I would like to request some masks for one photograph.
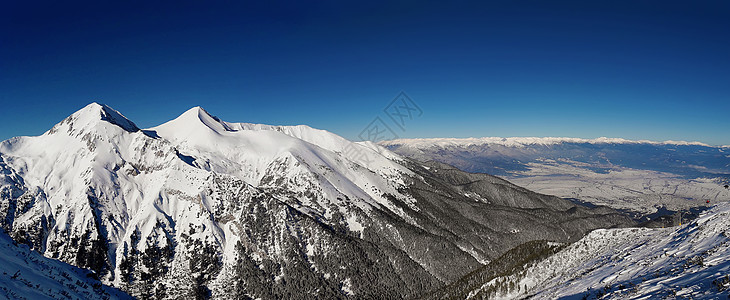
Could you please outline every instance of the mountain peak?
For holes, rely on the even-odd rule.
[[[118,111],[106,105],[95,102],[92,102],[83,108],[75,112],[62,123],[74,123],[73,127],[85,127],[89,124],[95,124],[101,121],[104,121],[117,126],[129,132],[135,132],[140,130],[137,126]]]
[[[200,118],[211,118],[215,120],[217,122],[221,122],[221,120],[211,114],[201,106],[196,106],[189,109],[181,115],[195,115],[199,117]]]
[[[224,122],[212,115],[203,108],[199,106],[196,106],[189,109],[175,119],[164,124],[161,126],[170,125],[168,127],[176,128],[178,130],[184,130],[189,132],[194,131],[195,128],[200,128],[200,124],[219,134],[226,131],[234,131]]]
[[[183,113],[182,115],[191,114],[205,114],[210,115],[203,107],[199,106],[194,106]]]

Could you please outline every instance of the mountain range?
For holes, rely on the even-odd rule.
[[[0,219],[3,230],[16,242],[44,256],[89,270],[103,282],[139,298],[292,298],[413,298],[431,293],[492,262],[511,249],[541,240],[553,243],[572,243],[594,229],[632,226],[635,220],[608,207],[586,207],[562,198],[536,193],[491,175],[470,173],[435,161],[423,162],[403,157],[371,142],[352,142],[331,133],[306,126],[279,126],[224,122],[198,106],[161,125],[142,130],[116,110],[94,102],[69,116],[41,136],[12,138],[0,143]]]
[[[725,187],[730,181],[730,146],[712,146],[698,142],[668,141],[663,142],[637,141],[614,138],[583,139],[573,138],[487,138],[462,139],[440,138],[428,139],[404,139],[380,142],[382,146],[403,156],[419,161],[436,161],[452,165],[464,171],[486,173],[496,175],[531,190],[595,205],[603,205],[629,212],[636,217],[655,217],[662,214],[701,208],[730,199],[730,191]]]

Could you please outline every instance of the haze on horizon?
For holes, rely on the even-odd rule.
[[[0,103],[3,109],[0,141],[17,135],[39,135],[68,115],[94,101],[114,107],[142,128],[159,125],[198,105],[226,121],[285,125],[304,124],[333,132],[354,140],[375,117],[390,122],[383,109],[403,90],[423,112],[400,129],[389,122],[400,138],[514,136],[598,138],[603,136],[639,140],[673,140],[698,141],[714,145],[730,145],[730,70],[730,3],[718,1],[615,1],[611,2],[561,1],[547,4],[539,1],[429,3],[414,1],[343,3],[332,1],[313,3],[151,3],[44,2],[8,3],[0,15]]]

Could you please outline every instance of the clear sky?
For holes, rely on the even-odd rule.
[[[92,1],[5,1],[0,12],[0,141],[16,135],[37,135],[93,100],[114,107],[143,128],[158,125],[197,105],[227,121],[290,125],[305,124],[331,131],[353,140],[377,116],[390,123],[383,110],[398,93],[405,91],[423,111],[396,133],[401,137],[549,136],[593,138],[601,136],[657,140],[695,140],[713,144],[730,144],[730,1],[519,1],[452,1],[332,1],[294,2],[260,1],[268,4],[200,1]]]

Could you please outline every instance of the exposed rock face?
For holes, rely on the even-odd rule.
[[[93,103],[66,119],[41,136],[14,138],[0,143],[0,203],[2,226],[18,241],[47,256],[95,271],[106,282],[142,298],[348,298],[412,298],[456,280],[517,245],[533,240],[575,241],[592,229],[628,225],[633,221],[609,209],[578,207],[560,198],[536,194],[489,175],[464,173],[446,165],[411,162],[369,142],[353,143],[331,133],[302,126],[274,126],[224,122],[195,107],[171,122],[142,131],[116,110]]]

